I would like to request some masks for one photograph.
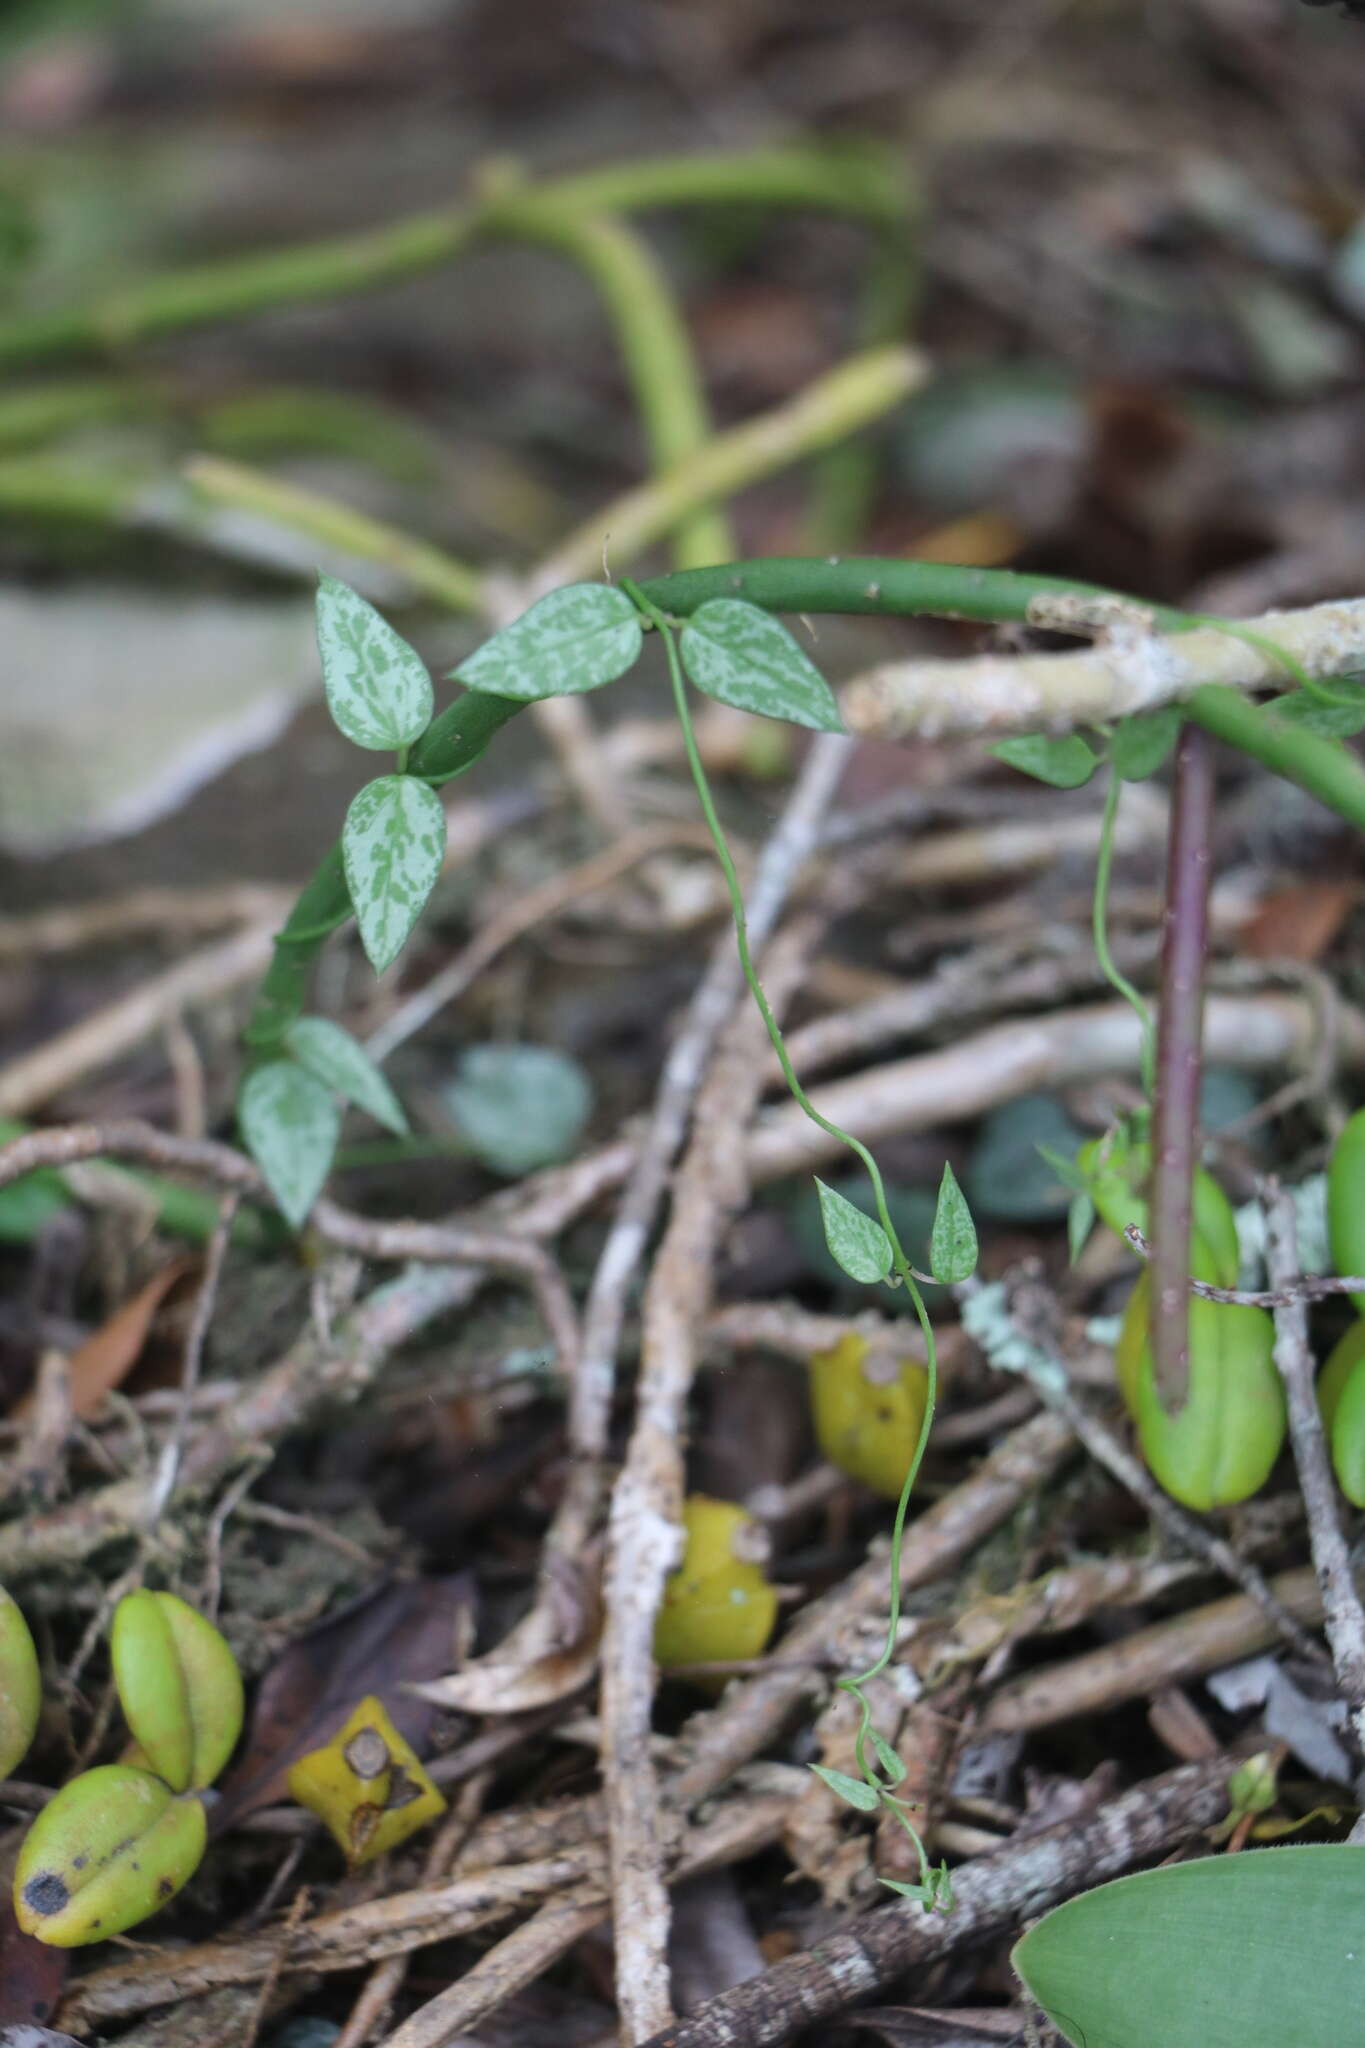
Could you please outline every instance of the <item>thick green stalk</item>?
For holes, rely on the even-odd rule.
[[[1278,717],[1271,708],[1262,708],[1230,687],[1209,684],[1195,689],[1183,704],[1188,717],[1217,738],[1222,739],[1304,789],[1357,828],[1365,831],[1365,768],[1355,753],[1339,741],[1321,736],[1294,721]]]
[[[665,613],[686,616],[714,597],[738,597],[776,612],[838,613],[901,616],[926,614],[991,622],[1026,621],[1033,601],[1062,594],[1112,598],[1113,593],[1076,580],[924,562],[854,556],[838,557],[773,557],[681,572],[640,581],[639,588],[646,601]],[[1178,630],[1190,623],[1182,613],[1159,607],[1152,610],[1155,622],[1166,630]]]
[[[0,364],[117,352],[144,339],[288,305],[339,297],[383,286],[448,261],[471,244],[516,190],[506,177],[490,180],[493,189],[468,201],[432,210],[374,230],[191,267],[126,286],[72,308],[19,315],[0,325]],[[648,207],[719,203],[822,208],[888,222],[904,209],[898,174],[883,153],[809,147],[702,157],[669,157],[551,180],[537,191],[587,213]]]

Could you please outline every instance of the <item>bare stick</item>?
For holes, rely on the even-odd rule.
[[[993,654],[970,660],[916,660],[882,664],[847,684],[840,704],[849,729],[865,737],[897,739],[913,732],[927,737],[1098,724],[1185,697],[1200,685],[1218,684],[1245,691],[1283,686],[1284,668],[1264,646],[1211,625],[1180,633],[1116,632],[1092,647],[1059,653]],[[1268,615],[1248,623],[1246,629],[1279,646],[1311,675],[1324,678],[1351,673],[1365,664],[1365,599],[1351,599]]]
[[[1171,808],[1152,1128],[1149,1216],[1152,1242],[1150,1329],[1156,1390],[1167,1413],[1179,1413],[1188,1396],[1190,1307],[1186,1279],[1190,1263],[1192,1185],[1198,1154],[1204,964],[1207,942],[1214,779],[1212,742],[1196,726],[1185,724],[1178,743]]]
[[[1352,1574],[1348,1550],[1340,1524],[1336,1494],[1314,1383],[1314,1363],[1308,1341],[1306,1304],[1299,1298],[1275,1307],[1275,1361],[1285,1388],[1290,1436],[1307,1516],[1312,1557],[1322,1595],[1324,1624],[1339,1689],[1350,1710],[1360,1751],[1365,1751],[1365,1616]],[[1268,1276],[1274,1286],[1292,1281],[1298,1265],[1294,1204],[1289,1192],[1276,1188],[1269,1191],[1266,1206]]]
[[[703,1322],[711,1303],[714,1260],[725,1226],[743,1205],[748,1190],[739,1140],[760,1094],[766,1025],[756,1006],[742,1000],[698,1103],[693,1137],[677,1178],[670,1220],[646,1288],[636,1417],[624,1468],[612,1495],[604,1585],[606,1619],[602,1646],[601,1751],[611,1856],[617,1999],[625,2041],[641,2041],[671,2016],[667,1954],[669,1919],[662,1803],[650,1742],[655,1674],[652,1650],[655,1622],[667,1574],[679,1562],[684,1476],[683,1443],[686,1403],[700,1354]],[[777,940],[764,967],[770,1000],[780,1010],[805,959],[813,934],[809,924]]]

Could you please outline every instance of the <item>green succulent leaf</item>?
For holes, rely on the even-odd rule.
[[[1109,755],[1115,771],[1126,781],[1141,781],[1155,774],[1165,762],[1176,742],[1182,721],[1182,713],[1179,705],[1166,705],[1145,713],[1136,714],[1118,721],[1109,744]]]
[[[266,1063],[247,1075],[239,1094],[238,1115],[243,1140],[262,1172],[282,1212],[295,1230],[303,1224],[326,1180],[340,1132],[340,1115],[333,1091],[290,1059]]]
[[[1076,734],[1053,738],[1045,735],[1023,735],[1002,741],[991,750],[995,758],[1023,773],[1054,787],[1068,789],[1082,786],[1089,780],[1097,765],[1098,757],[1090,746]]]
[[[137,1767],[114,1764],[88,1770],[62,1787],[38,1816],[20,1848],[14,1883],[15,1914],[22,1931],[53,1947],[72,1947],[110,1938],[153,1914],[188,1881],[202,1858],[207,1835],[204,1805],[195,1794],[177,1796],[158,1776]]]
[[[639,612],[624,592],[610,585],[587,583],[565,586],[541,598],[512,623],[494,635],[452,673],[471,690],[526,701],[593,690],[617,678],[635,664],[643,642]]]
[[[829,1767],[810,1765],[811,1770],[844,1802],[862,1812],[875,1812],[880,1804],[880,1796],[876,1788],[861,1780]]]
[[[970,1277],[977,1263],[978,1241],[970,1210],[949,1164],[945,1162],[930,1242],[930,1269],[936,1279],[945,1284],[956,1284]]]
[[[320,1017],[303,1017],[291,1024],[285,1035],[286,1048],[303,1068],[397,1135],[407,1135],[409,1127],[403,1108],[390,1084],[360,1044],[336,1022]]]
[[[419,656],[365,599],[343,582],[323,574],[317,594],[317,634],[326,698],[333,720],[345,737],[366,750],[393,750],[409,746],[426,730],[434,711],[431,679]]]
[[[8,1778],[27,1752],[37,1728],[41,1705],[41,1677],[35,1646],[24,1615],[9,1593],[0,1587],[0,1778]]]
[[[1345,2043],[1359,2032],[1365,1915],[1365,1848],[1342,1845],[1296,1845],[1204,1859],[1128,1876],[1089,1891],[1051,1911],[1017,1943],[1011,1960],[1030,1993],[1069,2042],[1091,2048],[1284,2048],[1285,2043]]]
[[[686,673],[699,690],[728,705],[818,730],[841,732],[843,728],[830,686],[786,628],[761,607],[737,599],[717,598],[703,603],[687,622],[680,636],[680,653]]]
[[[894,1263],[892,1246],[882,1226],[837,1191],[816,1177],[825,1241],[831,1256],[849,1277],[864,1284],[875,1284],[886,1279]]]
[[[187,1603],[172,1594],[141,1589],[125,1596],[117,1605],[111,1630],[111,1657],[115,1683],[128,1727],[150,1767],[177,1793],[211,1784],[226,1763],[241,1731],[244,1699],[242,1680],[233,1652],[219,1630]]]
[[[393,963],[408,939],[440,874],[445,852],[446,828],[444,809],[433,790],[415,777],[395,774],[372,781],[357,794],[348,811],[342,835],[343,860],[347,884],[364,949],[377,974]]]

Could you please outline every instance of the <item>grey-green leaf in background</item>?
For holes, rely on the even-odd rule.
[[[1291,2048],[1334,2048],[1361,2039],[1365,1989],[1365,1848],[1342,1845],[1292,1845],[1204,1859],[1128,1876],[1089,1891],[1051,1911],[1017,1943],[1011,1961],[1035,2000],[1075,2048]]]
[[[1145,713],[1135,714],[1119,721],[1109,742],[1109,754],[1115,770],[1123,780],[1141,781],[1156,773],[1169,755],[1179,734],[1183,713],[1178,705],[1166,705]]]
[[[426,730],[433,713],[433,688],[423,661],[372,605],[341,580],[322,574],[317,595],[317,635],[327,701],[333,720],[345,737],[364,749],[395,750],[410,745]]]
[[[388,1081],[363,1048],[348,1032],[331,1020],[320,1017],[302,1017],[291,1024],[285,1035],[285,1046],[302,1067],[396,1134],[405,1136],[409,1130],[406,1114]]]
[[[950,1164],[945,1162],[930,1242],[930,1269],[935,1279],[945,1284],[957,1284],[970,1277],[977,1263],[978,1245],[976,1232],[968,1205],[959,1187]]]
[[[483,1165],[510,1178],[572,1158],[592,1108],[592,1090],[586,1074],[576,1061],[554,1048],[526,1044],[495,1043],[470,1047],[464,1054],[456,1078],[444,1092],[462,1138]]]
[[[629,597],[611,585],[587,583],[567,586],[549,593],[490,639],[452,673],[470,689],[522,701],[594,690],[624,674],[636,661],[642,644],[641,618]]]
[[[892,1246],[881,1224],[816,1176],[815,1183],[819,1197],[826,1244],[830,1253],[844,1273],[856,1281],[870,1285],[883,1281],[891,1271],[893,1260]]]
[[[1013,1222],[1045,1222],[1059,1219],[1067,1205],[1067,1191],[1083,1185],[1079,1172],[1071,1163],[1086,1134],[1054,1096],[1035,1091],[1000,1105],[984,1117],[962,1180],[973,1214]]]
[[[1023,735],[1000,742],[991,749],[994,757],[1021,772],[1052,786],[1067,789],[1081,786],[1089,780],[1097,764],[1097,756],[1087,743],[1076,734],[1054,738],[1044,735]]]
[[[686,623],[680,638],[680,655],[688,676],[699,690],[733,707],[820,730],[839,732],[844,730],[828,683],[785,627],[762,608],[738,599],[718,598],[703,603]]]
[[[295,1229],[302,1225],[325,1182],[340,1132],[340,1113],[332,1090],[289,1058],[259,1067],[247,1075],[238,1098],[239,1125],[247,1148],[261,1169],[283,1214]]]
[[[348,888],[365,951],[376,972],[383,972],[400,953],[436,883],[444,857],[446,831],[443,807],[432,789],[412,776],[394,774],[372,781],[357,794],[348,811],[342,835],[343,861]]]

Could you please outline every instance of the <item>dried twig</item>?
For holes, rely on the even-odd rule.
[[[1030,1672],[1002,1686],[985,1705],[977,1725],[979,1732],[1022,1732],[1110,1710],[1130,1699],[1144,1697],[1273,1647],[1278,1631],[1263,1602],[1238,1593],[1141,1629],[1091,1652]],[[1278,1575],[1268,1582],[1273,1600],[1307,1626],[1321,1619],[1322,1603],[1314,1572],[1305,1566]]]
[[[840,706],[849,729],[865,737],[896,739],[912,732],[928,737],[1102,723],[1184,697],[1201,684],[1220,684],[1245,691],[1282,686],[1284,670],[1271,653],[1237,635],[1208,626],[1172,635],[1122,630],[1091,647],[1058,653],[993,654],[970,660],[916,660],[883,664],[848,683]],[[1278,645],[1312,675],[1323,678],[1352,673],[1365,664],[1365,600],[1342,600],[1266,615],[1245,625]]]
[[[1365,1614],[1353,1578],[1348,1550],[1341,1528],[1335,1489],[1314,1382],[1314,1363],[1308,1340],[1306,1305],[1300,1297],[1275,1306],[1275,1359],[1285,1390],[1290,1436],[1306,1512],[1312,1557],[1321,1591],[1324,1625],[1339,1688],[1352,1716],[1358,1749],[1365,1753]],[[1273,1285],[1284,1286],[1296,1278],[1298,1262],[1294,1203],[1287,1190],[1270,1189],[1265,1205],[1267,1274]]]
[[[1256,1290],[1220,1287],[1187,1276],[1186,1283],[1188,1291],[1211,1301],[1273,1310],[1295,1303],[1308,1303],[1341,1295],[1365,1292],[1365,1277],[1293,1273],[1275,1288]],[[1150,1244],[1138,1225],[1130,1225],[1123,1231],[1127,1242],[1143,1258],[1150,1257]]]
[[[767,1030],[757,1007],[743,999],[698,1102],[693,1138],[677,1177],[670,1221],[646,1290],[636,1417],[624,1468],[612,1494],[604,1588],[606,1618],[602,1648],[602,1764],[611,1854],[617,1995],[624,2039],[637,2042],[666,2022],[671,2013],[667,1964],[668,1910],[661,1797],[649,1744],[655,1675],[652,1654],[655,1621],[667,1572],[677,1564],[684,1481],[682,1448],[686,1403],[696,1368],[719,1236],[748,1194],[739,1139],[756,1105],[763,1081],[760,1054]],[[777,940],[764,964],[769,998],[779,1014],[814,936],[808,926]]]
[[[0,1116],[23,1117],[94,1069],[136,1048],[193,1005],[212,1002],[261,973],[272,952],[272,923],[258,922],[142,981],[136,988],[0,1069]]]

